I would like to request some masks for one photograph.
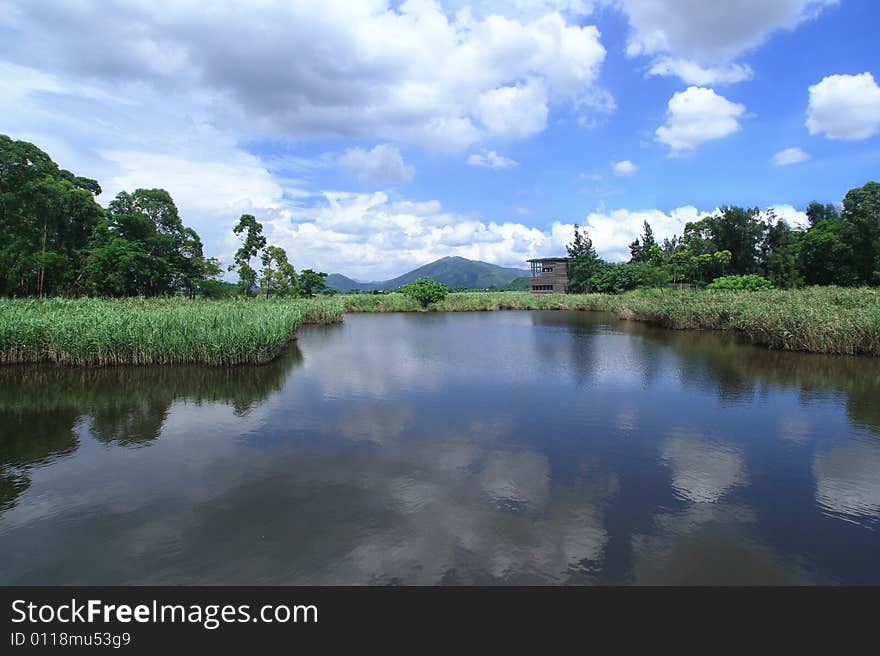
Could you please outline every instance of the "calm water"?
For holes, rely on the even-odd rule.
[[[726,335],[666,332],[597,313],[504,313],[351,315],[340,325],[303,330],[297,345],[269,367],[230,369],[196,367],[88,370],[0,368],[0,584],[125,584],[816,583],[880,583],[880,360],[773,353],[737,343]]]

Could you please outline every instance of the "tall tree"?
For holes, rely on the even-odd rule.
[[[831,219],[840,219],[840,214],[836,206],[830,203],[823,205],[815,201],[810,202],[805,212],[811,227],[815,226],[823,221]]]
[[[263,269],[261,284],[265,289],[266,298],[270,298],[270,293],[279,296],[287,296],[296,295],[298,290],[298,279],[295,269],[289,261],[285,249],[270,244],[263,251],[261,258]]]
[[[854,258],[854,266],[859,283],[871,285],[880,284],[880,183],[869,182],[859,188],[851,189],[844,198],[841,218],[848,223]]]
[[[658,260],[662,260],[662,250],[655,240],[652,228],[646,219],[643,224],[643,230],[642,235],[630,244],[631,262],[636,263],[650,263],[659,264]]]
[[[321,272],[317,272],[311,269],[305,269],[300,272],[299,278],[300,294],[305,297],[309,298],[319,293],[323,292],[326,288],[325,280],[328,274]]]
[[[242,214],[232,231],[242,239],[242,244],[234,256],[235,266],[230,266],[230,270],[237,270],[239,278],[238,285],[242,294],[249,297],[257,281],[257,273],[250,265],[251,258],[256,257],[266,245],[266,239],[262,232],[262,224],[258,222],[254,216],[249,214]]]
[[[75,292],[80,269],[91,234],[104,215],[104,211],[94,198],[102,192],[97,182],[62,169],[44,152],[32,143],[13,140],[5,135],[0,135],[0,270],[0,295],[45,295]]]
[[[726,250],[730,252],[729,273],[739,275],[754,273],[758,265],[758,245],[764,233],[764,226],[758,207],[747,209],[734,206],[721,207],[720,213],[686,226],[684,238],[689,248],[696,255]]]
[[[801,233],[793,231],[785,221],[777,217],[773,210],[769,210],[766,217],[767,223],[767,228],[760,247],[760,272],[778,288],[790,288],[800,286],[803,282],[798,266],[798,244]]]
[[[576,293],[582,293],[590,290],[590,278],[601,270],[603,264],[594,247],[586,229],[582,231],[579,225],[575,224],[573,240],[566,246],[569,258],[568,267],[569,291]]]
[[[92,293],[123,296],[134,295],[152,296],[173,294],[182,291],[191,296],[195,294],[203,275],[204,260],[201,241],[197,233],[183,224],[175,204],[169,193],[163,189],[137,189],[132,193],[120,192],[109,205],[105,220],[98,225],[94,233],[85,272],[89,289]]]
[[[852,285],[858,283],[858,272],[854,264],[854,252],[849,240],[850,228],[841,218],[822,220],[809,229],[799,240],[798,249],[798,259],[801,274],[808,285]]]

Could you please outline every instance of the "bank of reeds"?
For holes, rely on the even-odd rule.
[[[46,362],[78,366],[204,363],[215,365],[262,364],[278,356],[302,324],[324,324],[341,320],[343,312],[405,312],[421,310],[415,301],[399,293],[380,295],[365,294],[292,300],[231,300],[217,301],[180,299],[0,299],[0,365]],[[430,311],[554,310],[602,311],[615,313],[619,318],[642,321],[672,329],[704,329],[733,331],[745,335],[754,344],[777,350],[880,356],[880,289],[816,287],[807,289],[752,292],[651,290],[618,295],[535,295],[525,292],[468,292],[451,294]]]
[[[273,360],[294,336],[298,327],[305,323],[325,323],[341,319],[341,305],[319,301],[296,302],[231,300],[227,301],[194,300],[179,298],[157,299],[57,299],[0,299],[0,364],[11,364],[47,362],[75,366],[172,364],[199,363],[218,365],[259,364]]]

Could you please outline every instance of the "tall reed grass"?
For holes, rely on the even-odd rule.
[[[341,320],[341,305],[317,301],[288,302],[231,300],[227,301],[192,300],[179,298],[159,299],[0,299],[0,364],[48,362],[78,366],[202,363],[216,365],[261,364],[274,359],[294,336],[298,327],[304,323],[324,323]]]
[[[419,312],[418,302],[400,293],[381,295],[366,294],[291,300],[231,300],[217,301],[181,299],[0,299],[0,364],[49,362],[77,366],[201,363],[216,365],[261,364],[276,358],[302,324],[340,322],[343,312]],[[646,290],[620,295],[534,295],[527,292],[455,292],[433,307],[431,311],[566,310],[613,312],[622,319],[642,321],[672,329],[705,329],[734,331],[745,335],[755,344],[777,350],[880,356],[880,289],[816,287],[797,290],[772,290],[756,292]]]

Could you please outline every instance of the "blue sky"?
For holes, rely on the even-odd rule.
[[[208,252],[228,260],[237,245],[230,228],[243,211],[263,221],[270,241],[286,247],[294,264],[369,280],[389,277],[447,254],[517,266],[530,256],[561,254],[575,223],[587,226],[601,255],[621,260],[645,218],[662,237],[726,203],[772,208],[796,225],[808,201],[839,202],[847,190],[877,177],[880,162],[880,59],[875,39],[880,7],[870,0],[745,0],[711,3],[700,0],[493,0],[479,3],[305,1],[213,2],[211,12],[198,2],[12,0],[0,20],[1,132],[37,143],[67,168],[102,181],[105,205],[120,189],[165,186],[178,202],[184,220],[202,234]]]

